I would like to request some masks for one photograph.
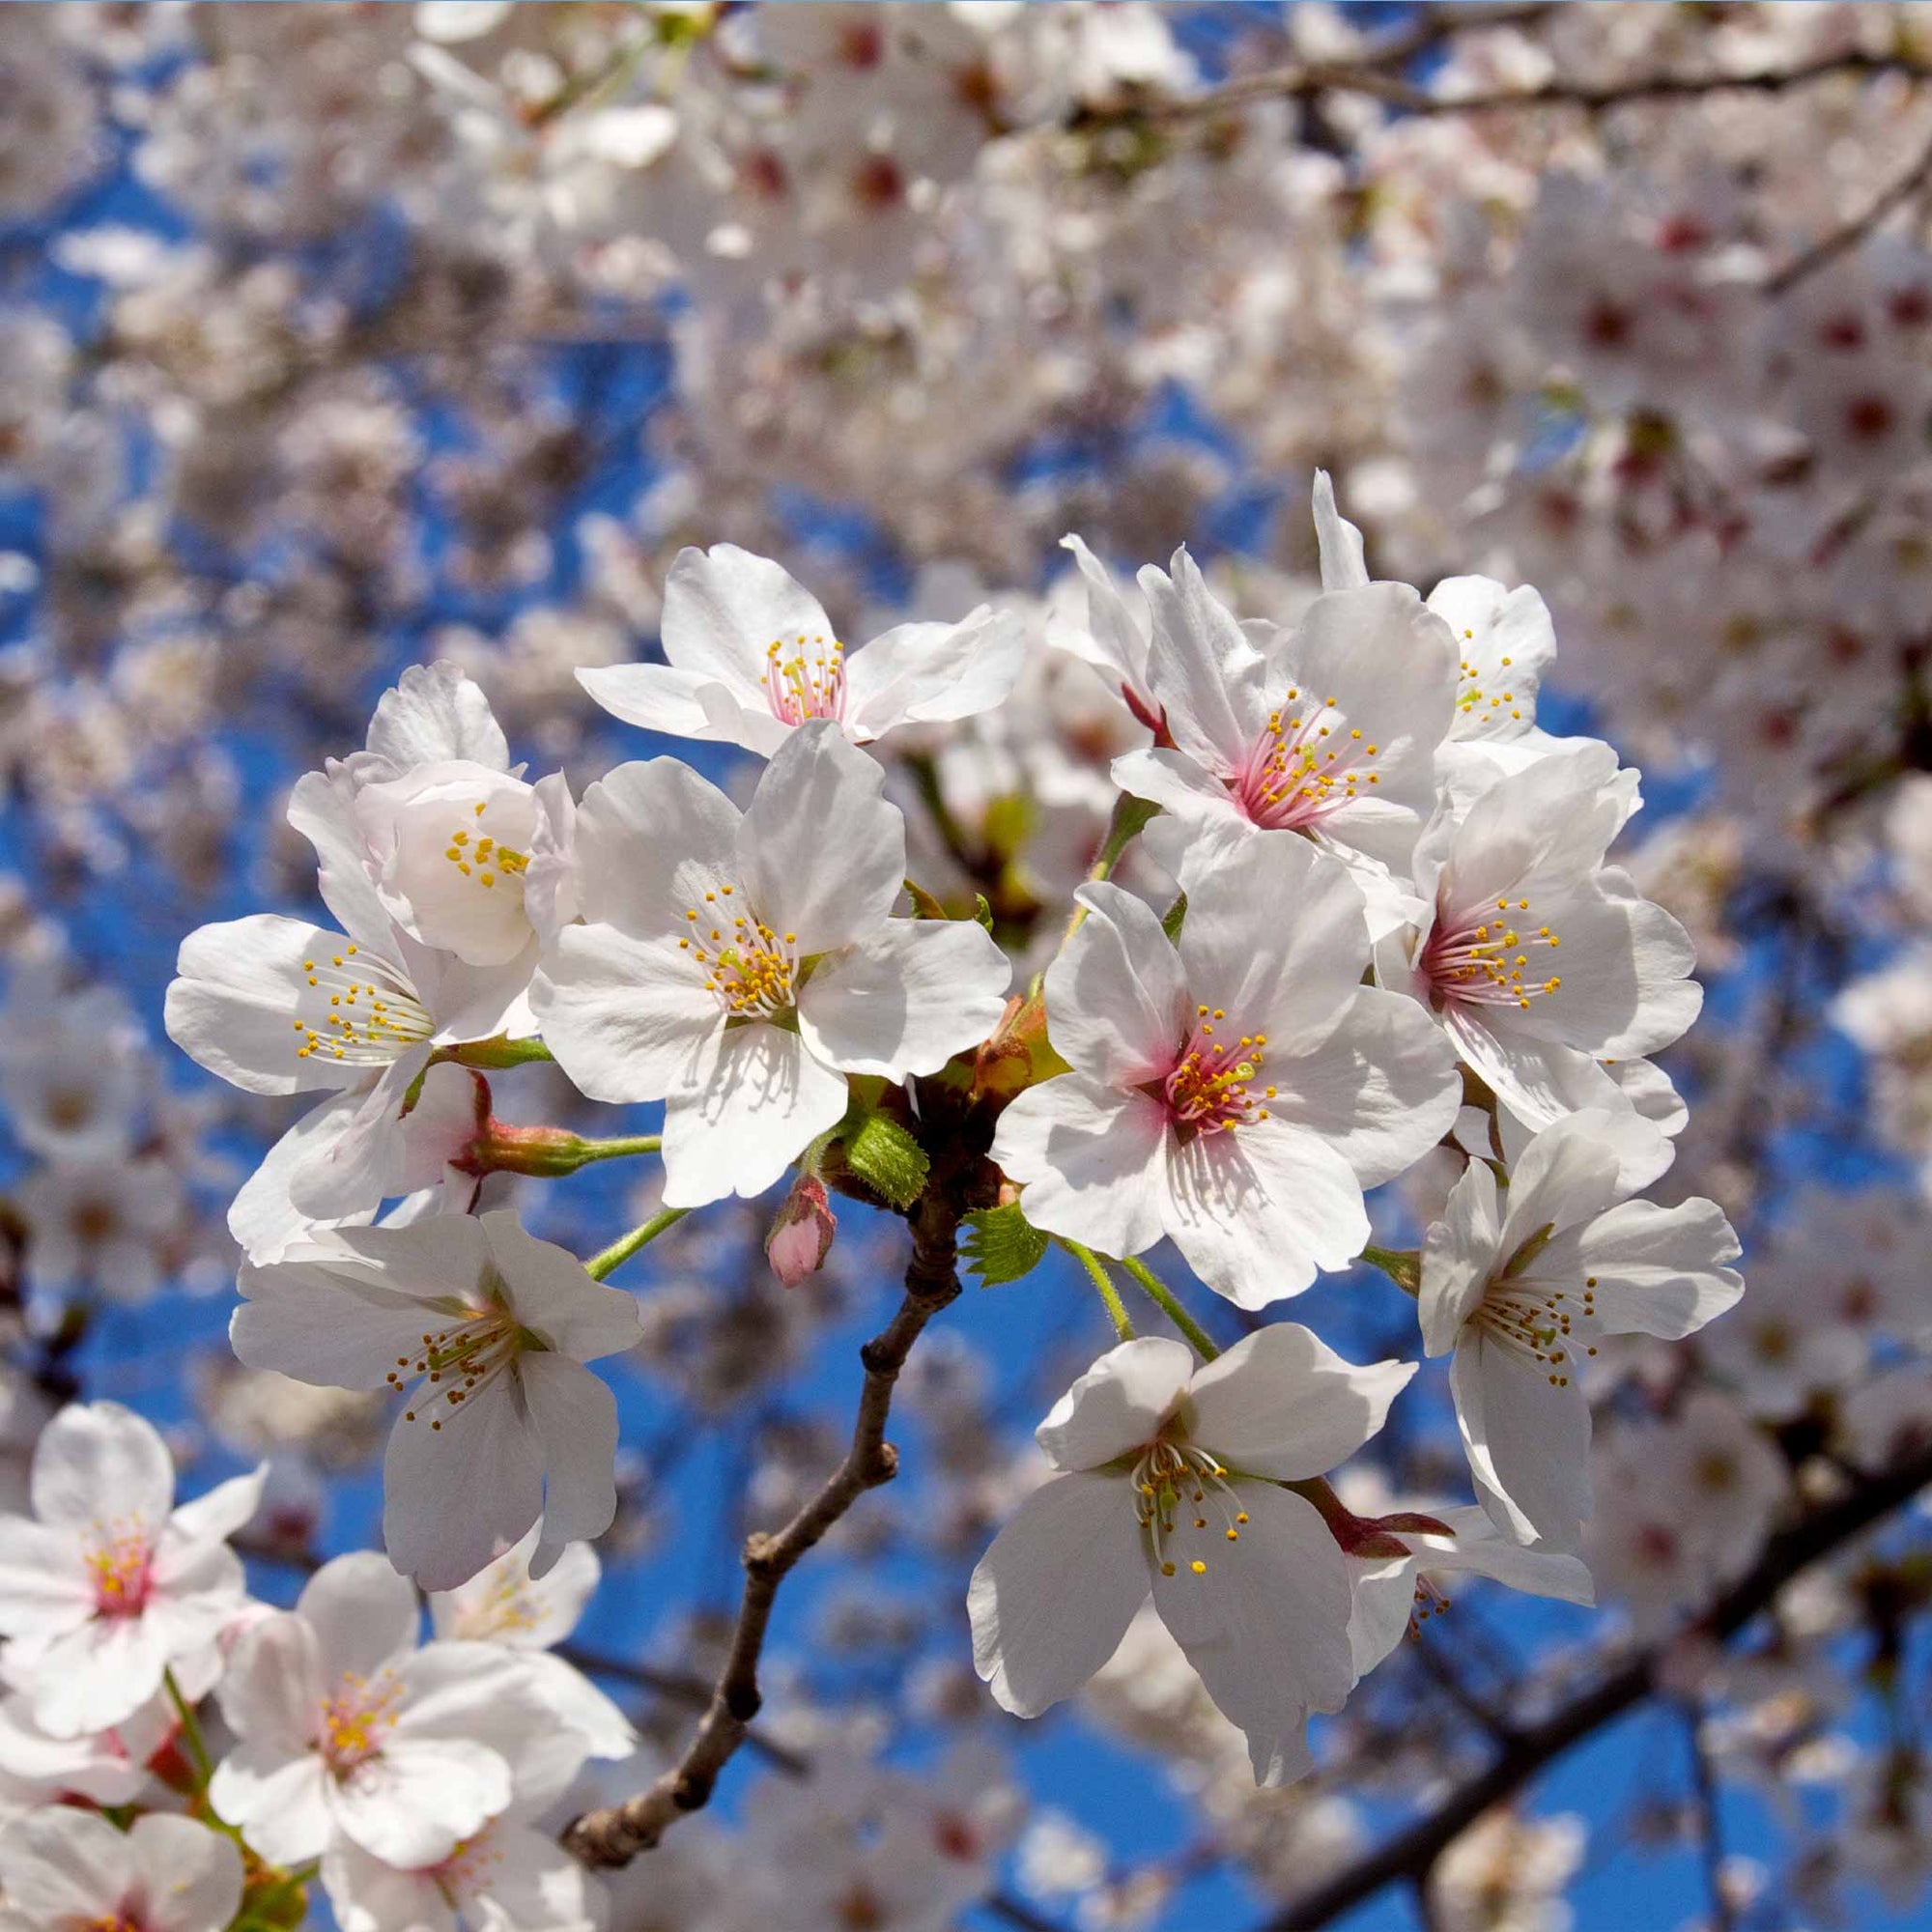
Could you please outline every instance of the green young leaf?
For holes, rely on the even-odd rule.
[[[1038,1264],[1049,1245],[1047,1236],[1029,1223],[1020,1206],[1016,1203],[970,1213],[959,1247],[972,1272],[978,1275],[985,1287],[1004,1285],[1022,1279]]]
[[[923,1190],[929,1168],[927,1157],[913,1135],[889,1116],[877,1112],[868,1114],[856,1130],[843,1139],[846,1166],[880,1196],[901,1210],[910,1208]]]

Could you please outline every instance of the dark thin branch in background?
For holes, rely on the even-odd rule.
[[[1460,1786],[1431,1811],[1266,1921],[1262,1932],[1315,1932],[1394,1883],[1424,1881],[1444,1849],[1489,1809],[1513,1796],[1548,1764],[1636,1705],[1651,1693],[1670,1645],[1662,1643],[1640,1650],[1608,1677],[1538,1721],[1523,1725],[1487,1769]],[[1697,1628],[1721,1642],[1756,1617],[1796,1576],[1883,1521],[1932,1483],[1932,1447],[1921,1447],[1880,1476],[1869,1478],[1837,1502],[1814,1512],[1772,1539],[1753,1569],[1719,1597]]]
[[[1695,98],[1726,91],[1778,93],[1840,75],[1875,76],[1893,72],[1915,79],[1932,78],[1932,67],[1907,58],[1852,51],[1790,69],[1748,72],[1659,73],[1596,86],[1555,78],[1535,88],[1499,90],[1460,96],[1434,94],[1388,70],[1402,62],[1388,55],[1357,62],[1294,64],[1242,76],[1198,94],[1135,107],[1117,118],[1185,121],[1263,99],[1305,99],[1325,93],[1352,93],[1375,97],[1407,115],[1434,116],[1562,107],[1597,112],[1640,101]]]
[[[1916,162],[1881,192],[1861,213],[1809,245],[1766,281],[1765,292],[1774,297],[1781,296],[1845,253],[1855,249],[1896,209],[1932,186],[1932,139],[1928,141]]]
[[[1709,1897],[1711,1932],[1734,1932],[1735,1920],[1723,1880],[1724,1849],[1717,1779],[1701,1735],[1703,1714],[1697,1703],[1687,1701],[1682,1707],[1696,1812],[1696,1827]]]

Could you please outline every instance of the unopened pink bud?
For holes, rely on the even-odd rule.
[[[837,1230],[825,1185],[813,1176],[802,1175],[794,1183],[766,1239],[766,1254],[774,1273],[784,1287],[793,1288],[822,1267]]]

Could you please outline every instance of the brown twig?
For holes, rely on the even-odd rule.
[[[1932,67],[1904,57],[1854,51],[1826,57],[1796,68],[1747,72],[1656,73],[1595,85],[1554,78],[1535,88],[1499,90],[1460,96],[1430,93],[1389,69],[1402,63],[1387,56],[1350,63],[1299,63],[1243,75],[1200,93],[1136,108],[1120,118],[1188,119],[1265,99],[1305,99],[1327,92],[1370,95],[1410,115],[1435,116],[1559,107],[1597,112],[1643,100],[1697,97],[1726,91],[1776,93],[1843,74],[1899,73],[1915,79],[1932,78]]]
[[[565,1831],[563,1843],[593,1867],[619,1867],[657,1843],[674,1820],[708,1804],[719,1775],[745,1741],[762,1700],[756,1676],[774,1605],[784,1578],[865,1492],[891,1480],[897,1470],[897,1453],[884,1437],[895,1379],[924,1325],[960,1293],[953,1258],[959,1208],[940,1190],[932,1188],[913,1210],[914,1252],[906,1273],[904,1296],[891,1322],[860,1350],[866,1375],[848,1452],[818,1491],[778,1534],[748,1537],[743,1553],[745,1579],[732,1645],[699,1724],[678,1761],[637,1797],[582,1815]]]
[[[1316,1932],[1393,1883],[1423,1881],[1443,1850],[1488,1809],[1511,1797],[1546,1765],[1638,1703],[1652,1691],[1669,1645],[1659,1644],[1641,1650],[1606,1678],[1539,1721],[1522,1726],[1486,1770],[1467,1780],[1423,1817],[1267,1920],[1261,1932]],[[1932,1484],[1932,1446],[1915,1451],[1882,1475],[1868,1479],[1838,1501],[1806,1517],[1771,1540],[1756,1565],[1719,1598],[1699,1628],[1717,1640],[1729,1637],[1762,1612],[1792,1578],[1888,1517]]]
[[[1863,212],[1803,249],[1764,282],[1765,293],[1775,298],[1782,295],[1861,243],[1895,210],[1916,195],[1932,187],[1932,139],[1928,142],[1913,165],[1881,191]]]
[[[1734,1932],[1735,1918],[1725,1886],[1723,1842],[1717,1776],[1702,1737],[1702,1713],[1695,1701],[1687,1701],[1683,1707],[1690,1765],[1699,1846],[1708,1893],[1711,1932]]]

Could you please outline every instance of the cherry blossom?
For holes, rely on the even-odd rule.
[[[402,776],[476,750],[478,769],[493,770],[503,739],[479,692],[449,666],[410,675],[378,705],[365,753],[297,783],[288,820],[317,849],[320,894],[341,926],[339,932],[272,913],[203,926],[185,940],[167,1000],[167,1028],[177,1044],[219,1077],[255,1094],[330,1093],[279,1141],[237,1207],[233,1232],[263,1259],[312,1225],[343,1219],[440,1179],[448,1150],[411,1133],[407,1119],[411,1093],[439,1046],[534,1032],[524,998],[538,949],[533,929],[505,959],[498,926],[478,918],[467,895],[437,930],[465,940],[481,964],[418,939],[393,918],[378,877],[396,898],[400,845],[373,857],[362,823],[362,797],[416,781]],[[420,825],[411,818],[410,865],[420,859]],[[397,837],[400,807],[381,823]]]
[[[1479,1494],[1499,1526],[1519,1541],[1574,1549],[1590,1512],[1589,1451],[1591,1425],[1583,1370],[1605,1335],[1643,1333],[1680,1340],[1734,1305],[1743,1291],[1743,1279],[1725,1264],[1740,1253],[1730,1226],[1713,1202],[1692,1199],[1670,1208],[1626,1197],[1614,1144],[1619,1133],[1652,1132],[1630,1118],[1586,1109],[1537,1134],[1514,1165],[1505,1196],[1487,1162],[1471,1160],[1451,1194],[1445,1219],[1431,1228],[1423,1252],[1418,1312],[1428,1354],[1454,1353],[1451,1378],[1462,1438]]]
[[[1369,1239],[1361,1194],[1415,1161],[1454,1122],[1460,1095],[1449,1054],[1411,1003],[1359,983],[1369,952],[1362,898],[1347,871],[1305,840],[1279,833],[1248,839],[1195,884],[1178,943],[1145,905],[1110,884],[1080,889],[1086,918],[1045,978],[1050,1037],[1074,1070],[1024,1092],[1002,1116],[993,1151],[1004,1171],[1026,1185],[1022,1203],[1033,1224],[1115,1256],[1137,1255],[1169,1236],[1208,1287],[1250,1308],[1303,1291],[1319,1269],[1343,1267]],[[1296,907],[1285,931],[1274,908]]]
[[[1114,778],[1125,789],[1163,807],[1188,838],[1225,840],[1258,829],[1297,831],[1360,867],[1372,880],[1405,867],[1435,801],[1434,759],[1452,725],[1456,662],[1447,627],[1405,585],[1381,582],[1328,592],[1315,601],[1293,631],[1240,624],[1208,590],[1194,561],[1181,550],[1166,574],[1149,565],[1140,574],[1152,620],[1147,675],[1174,746],[1130,753],[1114,761]]]
[[[1604,863],[1605,849],[1630,813],[1632,791],[1607,746],[1589,747],[1546,757],[1496,782],[1461,815],[1439,816],[1416,852],[1414,876],[1427,907],[1414,928],[1384,940],[1377,955],[1382,983],[1410,991],[1437,1019],[1462,1059],[1524,1122],[1546,1127],[1576,1108],[1580,1092],[1594,1107],[1619,1107],[1621,1093],[1590,1063],[1651,1053],[1681,1037],[1702,1005],[1688,936],[1674,918],[1637,894],[1626,873]]]
[[[174,1465],[165,1444],[150,1423],[118,1404],[102,1402],[65,1408],[42,1434],[32,1466],[32,1517],[0,1516],[0,1634],[9,1639],[4,1661],[8,1680],[27,1694],[33,1721],[56,1740],[109,1730],[130,1719],[160,1691],[166,1669],[205,1652],[246,1604],[242,1565],[226,1542],[255,1512],[267,1471],[231,1479],[192,1501],[176,1506]]]
[[[837,1125],[847,1110],[847,1076],[928,1074],[988,1035],[1000,1017],[1010,968],[977,923],[889,918],[904,878],[903,821],[881,797],[882,774],[829,723],[806,724],[778,748],[744,813],[688,767],[668,758],[624,766],[585,793],[576,828],[584,924],[565,930],[540,971],[532,994],[546,1042],[582,1091],[600,1100],[665,1099],[665,1205],[681,1208],[766,1190],[810,1142]]]
[[[195,1820],[156,1813],[137,1817],[125,1833],[100,1815],[52,1806],[23,1817],[0,1833],[0,1888],[5,1888],[0,1925],[7,1932],[86,1932],[86,1928],[112,1927],[118,1932],[224,1932],[241,1905],[243,1882],[242,1860],[233,1841]]]
[[[405,1226],[339,1231],[272,1264],[244,1264],[230,1338],[242,1361],[327,1386],[395,1390],[402,1400],[384,1464],[384,1538],[396,1567],[430,1589],[449,1589],[467,1580],[540,1520],[543,1532],[531,1568],[541,1577],[572,1542],[606,1530],[616,1506],[611,1472],[618,1420],[611,1388],[582,1365],[634,1345],[640,1332],[634,1297],[594,1281],[569,1253],[527,1236],[511,1212],[435,1217]]]
[[[1156,1608],[1219,1706],[1247,1735],[1257,1779],[1279,1783],[1299,1759],[1306,1713],[1339,1708],[1353,1681],[1349,1636],[1350,1587],[1343,1555],[1315,1506],[1284,1486],[1322,1475],[1375,1435],[1413,1367],[1391,1362],[1361,1369],[1340,1359],[1305,1328],[1285,1322],[1261,1329],[1205,1367],[1181,1344],[1152,1337],[1122,1343],[1075,1383],[1036,1433],[1057,1474],[1026,1500],[976,1569],[969,1596],[977,1667],[1004,1708],[1030,1717],[1073,1692],[1108,1659],[1151,1589]]]
[[[1021,636],[1011,618],[983,606],[956,624],[903,624],[848,652],[820,604],[778,564],[727,543],[680,553],[667,579],[663,623],[665,666],[636,665],[580,671],[580,680],[595,700],[626,723],[677,736],[726,742],[770,757],[796,728],[815,719],[831,720],[853,744],[868,744],[899,724],[965,719],[1001,701],[1019,673]]]
[[[237,1643],[219,1690],[220,1706],[239,1742],[216,1768],[209,1796],[260,1857],[290,1867],[320,1857],[341,1837],[405,1868],[444,1861],[515,1801],[514,1758],[548,1715],[514,1657],[495,1648],[441,1641],[418,1647],[419,1605],[413,1587],[372,1552],[335,1558],[311,1577],[292,1611],[275,1613],[252,1626]]]

